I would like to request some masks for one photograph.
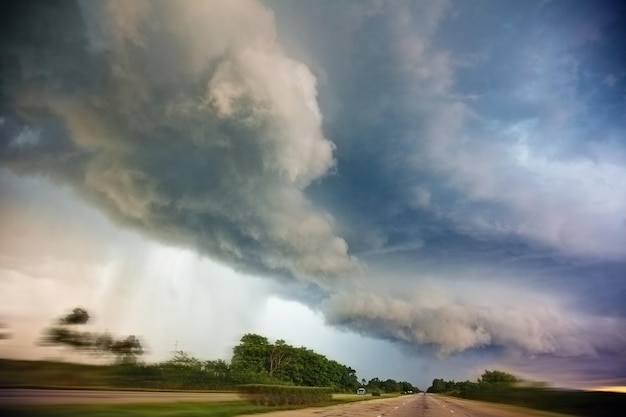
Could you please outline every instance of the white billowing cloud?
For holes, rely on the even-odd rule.
[[[569,255],[598,258],[621,259],[626,255],[626,232],[624,222],[626,207],[626,169],[624,165],[601,159],[595,161],[581,157],[565,159],[550,156],[532,146],[531,142],[543,137],[541,130],[535,129],[533,123],[524,122],[510,128],[504,135],[506,140],[501,145],[491,145],[478,138],[467,139],[468,132],[462,127],[464,121],[472,117],[471,112],[467,109],[459,112],[443,111],[448,122],[430,136],[429,153],[418,157],[420,162],[426,161],[448,177],[451,185],[460,192],[470,204],[450,210],[433,200],[433,205],[467,233],[473,233],[520,236],[526,239],[558,250]],[[471,203],[490,203],[498,206],[497,213],[472,208]]]
[[[551,84],[529,77],[520,79],[519,95],[508,98],[538,109],[539,118],[519,120],[507,125],[499,121],[497,108],[487,115],[478,113],[471,101],[460,101],[454,93],[455,64],[453,60],[437,59],[427,47],[428,39],[422,39],[418,42],[409,42],[414,52],[399,54],[399,59],[408,66],[432,68],[439,79],[423,77],[430,72],[405,73],[409,91],[427,92],[428,100],[415,99],[410,105],[425,121],[405,135],[413,148],[407,159],[408,169],[427,170],[439,180],[437,187],[458,192],[458,203],[440,199],[435,191],[426,196],[418,182],[407,190],[406,202],[409,207],[431,210],[454,224],[464,233],[514,236],[555,249],[567,255],[620,260],[626,256],[626,161],[622,148],[616,145],[616,139],[625,133],[618,128],[607,127],[606,131],[597,133],[608,137],[584,138],[585,125],[595,123],[589,112],[589,106],[576,90],[576,77],[564,76],[562,93],[555,98],[549,93]],[[575,146],[581,151],[575,156],[568,155],[567,149]],[[541,75],[545,77],[562,77],[559,73]]]
[[[497,346],[529,355],[544,354],[558,356],[595,356],[599,350],[616,349],[625,342],[620,330],[625,325],[610,318],[591,319],[579,317],[563,306],[555,298],[526,291],[500,288],[484,289],[484,282],[480,287],[468,285],[445,287],[431,283],[424,283],[412,291],[405,290],[401,295],[383,289],[371,290],[341,291],[333,294],[324,306],[325,317],[329,324],[352,329],[386,339],[405,342],[413,346],[430,345],[442,356],[471,349]]]
[[[134,81],[132,86],[124,82],[124,90],[117,92],[130,100],[128,107],[140,105],[143,99],[148,99],[155,87],[149,84],[162,80],[145,78],[138,72],[129,47],[145,47],[151,34],[142,32],[141,25],[156,26],[150,19],[167,19],[158,23],[165,27],[150,27],[175,42],[180,42],[186,53],[184,62],[163,63],[173,67],[172,72],[181,71],[185,76],[201,78],[208,65],[219,63],[207,82],[205,92],[198,92],[201,96],[177,104],[176,100],[170,100],[168,108],[173,112],[190,112],[198,109],[180,108],[184,105],[194,105],[215,111],[220,118],[239,118],[236,112],[247,99],[253,103],[252,116],[269,116],[273,125],[271,134],[260,136],[256,139],[263,142],[265,168],[281,173],[288,182],[303,186],[326,173],[333,165],[333,145],[321,132],[321,114],[317,102],[316,79],[305,65],[286,56],[277,41],[272,12],[256,1],[248,0],[241,2],[188,0],[164,6],[163,10],[152,3],[140,1],[131,3],[113,0],[97,5],[83,2],[83,9],[91,24],[89,33],[94,49],[103,48],[113,53],[114,71],[124,79]],[[172,51],[147,50],[148,54],[172,54]],[[216,140],[211,137],[203,137],[208,141]]]
[[[8,165],[18,167],[22,158],[29,161],[26,169],[51,175],[69,182],[85,197],[108,212],[115,219],[173,244],[190,246],[234,266],[264,274],[287,275],[304,279],[338,276],[352,272],[358,264],[348,253],[347,242],[335,233],[332,217],[311,205],[304,194],[305,187],[329,173],[334,165],[334,144],[323,136],[315,77],[305,65],[288,57],[277,41],[272,12],[257,1],[231,1],[131,2],[113,0],[102,2],[80,2],[87,33],[86,59],[96,59],[99,66],[94,78],[69,95],[54,87],[41,88],[34,97],[27,79],[15,98],[22,113],[42,106],[65,123],[74,149],[60,155],[27,159],[37,151],[37,143],[11,155]],[[65,74],[50,67],[48,78],[54,86],[63,84]]]

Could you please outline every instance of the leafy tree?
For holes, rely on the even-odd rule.
[[[486,370],[476,382],[464,381],[460,382],[450,381],[446,381],[442,379],[434,379],[432,385],[428,388],[428,392],[437,393],[445,393],[460,396],[466,398],[474,398],[478,396],[487,394],[492,395],[502,395],[503,393],[510,392],[517,382],[521,382],[518,378],[511,374],[496,370],[492,371]]]
[[[184,351],[180,350],[175,352],[175,356],[171,359],[166,362],[166,364],[180,367],[189,368],[193,368],[202,369],[202,362],[199,360],[191,356]]]
[[[266,366],[268,360],[268,356],[270,344],[267,338],[256,334],[245,334],[240,340],[240,344],[234,347],[231,365],[231,370],[236,381],[243,383],[260,383],[264,382],[265,376],[269,376]]]
[[[333,387],[338,390],[353,391],[360,385],[355,370],[351,368],[329,359],[322,355],[304,347],[297,348],[290,345],[281,339],[271,344],[266,337],[254,334],[246,334],[241,339],[239,344],[234,348],[230,371],[235,382],[242,383],[274,383],[324,387]]]
[[[89,321],[90,317],[87,311],[82,307],[77,307],[72,310],[72,312],[65,316],[59,319],[59,325],[80,325],[85,324]]]
[[[442,393],[446,391],[446,383],[443,379],[437,378],[433,380],[432,384],[427,390],[427,392],[432,393]]]
[[[118,340],[113,343],[111,347],[111,352],[116,356],[119,363],[136,363],[137,357],[143,354],[144,352],[143,348],[140,342],[136,336],[130,335],[124,339]]]
[[[268,371],[270,376],[274,376],[274,374],[279,372],[288,364],[291,359],[289,355],[289,351],[288,346],[284,340],[278,339],[273,345],[269,345],[269,367]]]
[[[380,387],[384,392],[388,393],[395,392],[399,392],[401,391],[401,387],[400,383],[392,379],[388,379],[380,383]]]
[[[381,383],[379,378],[376,377],[369,380],[366,387],[368,391],[375,392],[379,392],[381,388],[380,385]]]
[[[230,372],[230,365],[224,360],[219,359],[214,361],[209,360],[202,363],[202,370],[213,376],[217,378],[225,378],[223,379],[229,378]]]
[[[478,383],[486,384],[490,384],[511,385],[519,381],[519,379],[513,375],[505,372],[494,370],[492,371],[486,370],[481,376]]]
[[[94,353],[101,355],[110,354],[112,347],[114,343],[114,340],[111,334],[107,332],[103,332],[103,333],[96,335],[94,340],[93,349]]]
[[[58,319],[57,324],[45,330],[43,344],[50,344],[65,345],[77,350],[90,349],[92,336],[90,333],[84,333],[76,330],[74,326],[86,324],[89,320],[89,315],[85,309],[81,307],[76,307],[68,314]]]
[[[118,361],[125,362],[135,362],[138,356],[143,354],[144,352],[140,342],[135,336],[129,336],[123,339],[115,340],[109,332],[95,333],[77,330],[77,327],[84,325],[89,322],[90,316],[86,309],[82,307],[76,307],[68,314],[58,319],[55,324],[44,330],[44,334],[40,343],[44,345],[53,345],[66,346],[77,352],[86,352],[101,355],[107,355],[112,354],[116,356]]]

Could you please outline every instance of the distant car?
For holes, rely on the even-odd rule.
[[[366,392],[365,388],[360,388],[357,390],[357,394],[360,395],[365,395],[366,393]]]

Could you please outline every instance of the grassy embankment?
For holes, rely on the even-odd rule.
[[[487,402],[512,405],[527,408],[584,417],[604,417],[615,416],[616,410],[626,410],[626,394],[606,392],[549,389],[543,388],[531,388],[513,387],[506,389],[501,389],[490,392],[478,392],[462,395],[453,392],[447,394],[456,397]]]
[[[255,405],[245,401],[233,401],[229,402],[180,402],[152,404],[148,403],[134,404],[100,404],[78,405],[62,405],[0,406],[0,412],[3,416],[30,417],[79,417],[83,416],[96,417],[110,417],[114,416],[127,417],[149,416],[154,417],[227,417],[245,414],[252,414],[284,409],[291,409],[295,407],[268,407],[260,405]]]

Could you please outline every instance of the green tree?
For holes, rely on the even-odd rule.
[[[41,343],[45,345],[64,345],[75,351],[90,351],[94,342],[94,335],[88,332],[82,332],[76,329],[76,326],[85,325],[89,320],[89,315],[85,309],[81,307],[76,307],[68,314],[58,319],[54,325],[44,330],[44,334]]]
[[[288,365],[290,360],[291,360],[289,347],[284,340],[280,339],[275,342],[275,344],[269,345],[268,356],[268,372],[270,376],[274,376],[275,374],[279,373]]]
[[[216,378],[220,378],[225,380],[230,378],[230,365],[225,361],[221,359],[217,360],[207,360],[202,363],[202,369],[210,375]]]
[[[82,307],[77,307],[72,310],[72,312],[63,317],[59,319],[59,325],[80,325],[85,324],[89,321],[90,317],[86,309]]]
[[[443,379],[437,378],[433,380],[432,384],[427,390],[427,392],[434,393],[442,393],[446,391],[446,383]]]
[[[123,339],[118,340],[114,342],[111,347],[111,351],[116,357],[118,363],[137,363],[137,357],[143,354],[144,352],[143,348],[138,338],[134,335],[130,335]]]
[[[116,341],[109,332],[95,333],[78,330],[78,327],[86,324],[90,321],[90,316],[86,309],[82,307],[76,307],[68,314],[56,320],[52,326],[44,330],[40,343],[44,345],[49,345],[66,346],[76,352],[83,352],[100,355],[106,355],[111,354],[116,356],[117,360],[123,362],[135,362],[138,356],[142,355],[144,352],[140,342],[135,336],[130,336]]]
[[[376,377],[369,380],[366,387],[368,391],[373,392],[380,392],[381,388],[381,382],[379,378]]]
[[[93,350],[95,354],[100,355],[104,355],[111,354],[111,349],[113,345],[114,340],[111,334],[107,331],[100,334],[96,335],[94,339]]]
[[[240,343],[233,348],[233,356],[231,362],[231,372],[236,382],[243,383],[261,383],[269,380],[269,375],[266,366],[268,362],[268,357],[270,345],[267,338],[256,334],[246,334],[240,339]]]
[[[494,370],[492,371],[486,370],[481,376],[478,383],[486,384],[512,385],[517,382],[519,382],[519,379],[513,375],[505,372]]]
[[[387,393],[398,392],[402,391],[400,383],[392,379],[388,379],[380,383],[380,387],[383,391]]]

